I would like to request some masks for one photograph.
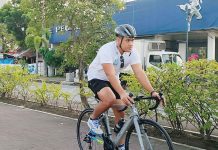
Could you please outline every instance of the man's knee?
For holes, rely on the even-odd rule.
[[[116,97],[110,88],[107,87],[103,89],[99,92],[98,91],[98,96],[103,103],[108,106],[112,106],[116,100]]]
[[[114,98],[106,98],[104,102],[106,105],[111,107],[116,99]]]

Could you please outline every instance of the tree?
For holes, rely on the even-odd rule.
[[[42,54],[44,58],[44,59],[49,66],[54,67],[60,67],[62,63],[64,58],[63,55],[59,55],[54,52],[57,51],[53,49],[49,50],[48,48],[40,48],[39,50],[40,54]]]
[[[28,25],[28,28],[35,28],[37,32],[40,37],[45,36],[45,29],[49,28],[53,25],[61,24],[68,25],[72,31],[71,37],[68,42],[61,44],[58,50],[64,51],[64,59],[65,64],[71,65],[79,67],[79,79],[83,82],[83,72],[84,68],[90,61],[94,56],[98,47],[107,41],[112,40],[114,26],[115,24],[112,19],[112,15],[116,12],[115,11],[123,6],[121,0],[57,0],[21,0],[20,6],[27,16],[31,19]],[[81,97],[84,107],[89,107],[86,98],[82,94]],[[29,35],[26,40],[32,41]],[[82,85],[81,86],[81,91],[85,91]]]
[[[57,18],[56,11],[58,10],[60,11],[62,7],[61,7],[63,3],[66,0],[21,0],[20,6],[25,13],[30,19],[31,17],[29,24],[28,23],[28,28],[35,29],[35,34],[29,35],[26,39],[26,41],[30,41],[34,39],[35,35],[36,36],[42,37],[42,40],[49,39],[49,28],[54,24],[58,22],[56,22]],[[44,62],[44,69],[45,77],[47,74],[47,65],[45,60]],[[41,47],[45,47],[44,43],[42,41],[42,45],[39,46]]]
[[[0,45],[2,45],[2,47],[3,53],[8,51],[9,49],[13,48],[14,44],[14,39],[13,35],[9,34],[7,31],[7,26],[4,24],[0,23]]]
[[[25,37],[25,30],[29,21],[29,19],[23,12],[19,7],[19,5],[13,5],[9,3],[5,5],[0,9],[0,23],[3,23],[7,25],[7,31],[14,36],[16,40],[18,45],[21,47],[25,48],[26,46],[24,41]]]
[[[111,16],[115,13],[115,11],[123,6],[119,0],[76,0],[72,1],[66,1],[64,11],[59,14],[60,22],[68,25],[72,31],[71,37],[68,42],[63,44],[59,49],[65,52],[65,62],[74,66],[79,66],[79,80],[82,82],[84,79],[83,73],[86,66],[93,58],[96,53],[96,51],[100,46],[113,38],[113,33],[115,24]],[[86,98],[82,93],[81,96],[81,100],[85,108],[90,106],[89,105]],[[80,90],[83,94],[84,90],[83,84],[80,84]]]
[[[35,49],[36,53],[36,72],[38,75],[38,62],[39,54],[39,50],[42,46],[42,45],[46,48],[48,48],[48,40],[43,38],[39,36],[38,37],[38,33],[36,29],[32,27],[29,27],[27,30],[26,34],[27,34],[25,41],[27,46],[31,48]]]

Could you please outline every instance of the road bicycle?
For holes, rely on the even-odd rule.
[[[99,118],[100,125],[105,134],[101,135],[94,135],[90,130],[87,123],[89,117],[93,111],[93,109],[89,108],[82,111],[78,119],[77,126],[77,139],[80,150],[103,150],[101,149],[108,150],[115,150],[119,144],[120,139],[126,136],[125,141],[125,149],[128,150],[174,150],[171,138],[163,127],[162,127],[156,122],[152,120],[148,119],[143,119],[142,120],[134,103],[130,108],[131,112],[118,134],[115,135],[111,132],[109,116],[108,115],[108,111],[104,112]],[[138,96],[132,99],[136,102],[143,100],[155,101],[155,105],[148,109],[153,110],[157,108],[160,102],[157,98],[153,97]]]

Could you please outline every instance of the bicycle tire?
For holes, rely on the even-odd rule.
[[[146,119],[140,119],[139,121],[139,125],[144,127],[144,130],[147,134],[149,138],[149,141],[153,149],[154,150],[174,150],[172,141],[166,130],[157,123],[152,120]],[[140,146],[139,144],[137,135],[135,131],[134,132],[135,128],[134,124],[133,124],[127,133],[125,142],[125,146],[126,150],[130,150],[135,149],[140,150]],[[146,147],[145,148],[146,150]]]
[[[77,139],[80,150],[89,150],[87,149],[96,150],[102,150],[103,148],[103,144],[98,144],[97,141],[93,140],[90,140],[90,143],[88,143],[85,141],[84,140],[89,131],[89,126],[88,128],[87,122],[91,113],[93,112],[93,109],[89,108],[81,112],[81,114],[79,116],[77,124]],[[105,131],[104,128],[105,130],[104,124],[99,123],[101,124],[101,129],[102,127],[103,131]]]

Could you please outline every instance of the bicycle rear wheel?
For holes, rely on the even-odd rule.
[[[146,142],[149,142],[150,143],[153,150],[173,150],[173,145],[169,135],[168,134],[164,128],[162,127],[157,123],[151,120],[145,119],[141,119],[140,118],[139,123],[141,130],[141,132],[144,132],[144,134],[147,134],[149,141]],[[130,150],[135,149],[140,150],[140,146],[137,134],[136,134],[134,125],[132,125],[127,133],[125,144],[126,148],[126,150]],[[146,140],[145,135],[142,135],[143,141],[147,141]],[[143,143],[146,150],[147,149],[146,146],[145,142]]]
[[[103,148],[103,140],[102,138],[98,136],[94,136],[94,138],[89,132],[90,130],[87,124],[87,122],[90,116],[93,111],[93,109],[85,109],[80,115],[78,119],[77,126],[77,139],[80,150],[102,150]],[[101,121],[100,124],[103,131],[105,131],[104,129],[104,125],[101,124]]]

